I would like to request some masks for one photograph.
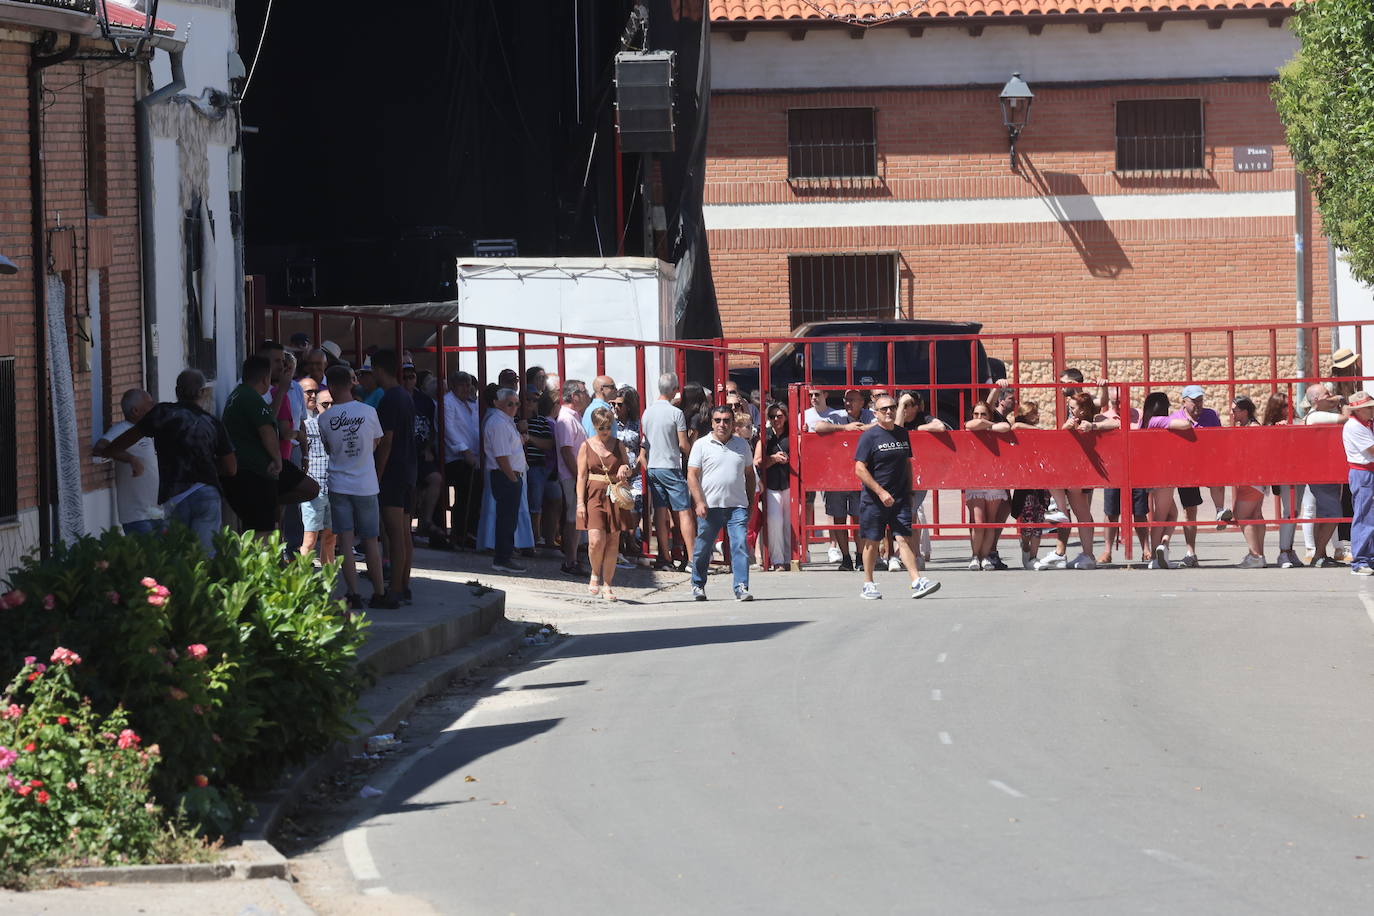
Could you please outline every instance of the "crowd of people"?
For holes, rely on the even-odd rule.
[[[913,486],[911,435],[949,430],[915,392],[844,390],[842,408],[831,409],[824,389],[810,390],[810,405],[799,418],[728,381],[719,404],[706,388],[664,372],[647,407],[636,390],[602,374],[591,381],[553,379],[540,367],[501,370],[491,384],[455,368],[440,395],[436,377],[416,367],[408,352],[373,347],[356,368],[341,359],[339,346],[296,334],[289,346],[267,340],[242,364],[241,379],[218,416],[209,410],[209,387],[200,371],[187,368],[176,380],[176,401],[162,404],[137,388],[122,395],[123,420],[99,438],[92,453],[115,461],[118,517],[126,533],[149,533],[176,519],[212,550],[226,503],[241,527],[265,537],[278,532],[289,551],[342,561],[342,593],[351,608],[394,608],[411,600],[410,578],[415,538],[433,548],[490,551],[495,571],[519,575],[540,551],[559,557],[562,574],[585,579],[588,594],[615,602],[614,576],[643,557],[656,568],[689,571],[694,598],[703,600],[716,550],[731,572],[733,597],[750,601],[750,570],[790,568],[795,471],[791,431],[794,421],[809,433],[859,432],[852,489],[821,495],[831,523],[828,559],[842,570],[863,569],[862,597],[881,598],[874,570],[909,571],[913,598],[940,588],[920,571],[931,552],[925,509],[929,494]],[[1303,526],[1311,566],[1350,565],[1355,574],[1374,575],[1374,537],[1368,524],[1374,465],[1374,400],[1352,382],[1310,385],[1298,406],[1276,391],[1260,406],[1244,395],[1229,405],[1230,426],[1341,423],[1351,478],[1347,484],[1261,486],[1209,487],[1216,526],[1238,525],[1246,543],[1242,568],[1266,567],[1263,504],[1267,489],[1281,499],[1278,566],[1303,566],[1293,545],[1302,518],[1355,517],[1351,527],[1325,521]],[[1176,521],[1196,522],[1203,497],[1198,486],[1103,491],[1104,530],[1099,554],[1092,490],[973,488],[962,493],[970,523],[970,570],[1006,569],[998,549],[1004,527],[1014,522],[1026,569],[1091,569],[1114,556],[1123,500],[1129,498],[1136,536],[1151,568],[1170,568]],[[1215,428],[1223,424],[1198,385],[1184,386],[1177,410],[1163,391],[1148,394],[1139,408],[1123,405],[1119,389],[1100,380],[1093,394],[1077,369],[1060,374],[1067,414],[1057,422],[1002,380],[962,420],[965,430],[996,432],[1047,427],[1085,431]],[[1183,524],[1185,551],[1176,566],[1196,566],[1197,524]],[[1343,350],[1332,360],[1335,377],[1358,375],[1358,356]],[[360,591],[360,560],[372,591],[366,603]],[[1067,557],[1074,528],[1081,551]],[[1041,540],[1049,535],[1055,546],[1041,556]]]

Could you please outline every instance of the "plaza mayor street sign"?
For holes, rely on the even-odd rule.
[[[1238,172],[1267,172],[1273,170],[1273,146],[1238,146],[1233,148],[1233,169]]]

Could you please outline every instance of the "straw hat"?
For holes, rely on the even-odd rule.
[[[1359,360],[1360,355],[1349,348],[1341,348],[1334,353],[1332,357],[1332,364],[1334,368],[1343,369],[1349,367]]]

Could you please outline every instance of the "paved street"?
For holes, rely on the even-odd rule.
[[[753,604],[726,601],[727,581],[713,577],[710,603],[692,603],[681,586],[647,594],[642,603],[568,605],[513,592],[511,615],[555,622],[572,637],[478,695],[431,707],[408,753],[369,780],[387,794],[355,805],[355,829],[331,837],[315,855],[351,872],[356,890],[447,913],[915,912],[920,913],[1350,913],[1366,911],[1374,876],[1374,715],[1374,632],[1356,579],[1344,571],[1136,570],[975,573],[936,564],[943,591],[920,602],[906,599],[903,574],[881,574],[886,600],[860,601],[857,575],[832,572],[755,575]]]

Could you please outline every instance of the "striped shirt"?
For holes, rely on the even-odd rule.
[[[534,416],[527,420],[528,435],[532,438],[537,437],[549,440],[553,439],[552,423],[546,416]],[[525,450],[529,467],[542,467],[546,465],[548,455],[545,451],[531,441],[526,443]]]

